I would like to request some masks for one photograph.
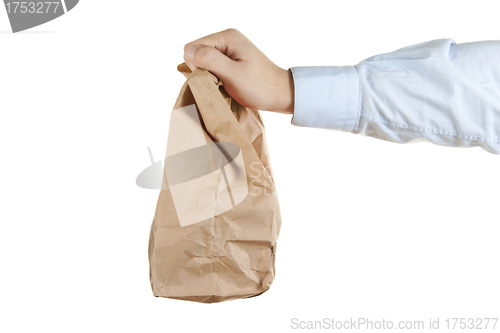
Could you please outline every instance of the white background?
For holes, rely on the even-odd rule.
[[[82,1],[69,14],[24,33],[11,34],[6,12],[0,8],[0,138],[1,142],[0,205],[0,332],[285,332],[291,330],[291,319],[313,320],[367,317],[373,320],[425,320],[452,317],[500,317],[500,270],[499,157],[478,148],[465,149],[440,147],[427,143],[400,145],[348,133],[291,126],[289,115],[263,113],[282,211],[283,226],[278,242],[276,279],[271,289],[260,297],[209,305],[153,297],[149,284],[148,237],[159,191],[137,188],[134,178],[150,164],[147,147],[152,147],[156,159],[164,158],[169,116],[184,79],[175,67],[182,62],[184,44],[205,35],[232,27],[241,31],[274,62],[283,68],[311,65],[353,65],[370,56],[432,39],[453,38],[457,43],[499,39],[497,2],[409,1],[174,1]]]

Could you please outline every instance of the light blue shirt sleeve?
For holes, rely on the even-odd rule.
[[[405,143],[426,140],[439,145],[459,147],[480,147],[491,153],[500,154],[500,41],[487,41],[458,44],[452,39],[439,39],[408,46],[392,52],[368,58],[353,66],[291,67],[295,90],[293,125],[340,130],[400,143]]]

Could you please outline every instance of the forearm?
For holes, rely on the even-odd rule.
[[[456,44],[450,39],[441,39],[418,44],[366,59],[355,66],[333,67],[292,67],[295,87],[295,104],[293,125],[330,128],[374,137],[385,140],[402,143],[418,140],[427,140],[440,145],[469,147],[478,145],[490,152],[500,154],[500,42],[496,41]]]

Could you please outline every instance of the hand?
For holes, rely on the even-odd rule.
[[[192,71],[197,67],[206,69],[214,74],[223,82],[226,92],[239,103],[244,106],[252,109],[272,111],[284,113],[293,113],[294,97],[293,79],[290,71],[280,68],[265,56],[255,45],[236,29],[228,29],[196,40],[185,45],[184,50],[184,60]]]

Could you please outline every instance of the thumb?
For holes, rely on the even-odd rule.
[[[213,73],[223,81],[232,74],[234,75],[234,71],[236,70],[235,61],[229,58],[218,50],[216,48],[204,45],[190,45],[186,50],[184,57],[184,59],[189,67],[193,70],[197,67],[206,69]]]

